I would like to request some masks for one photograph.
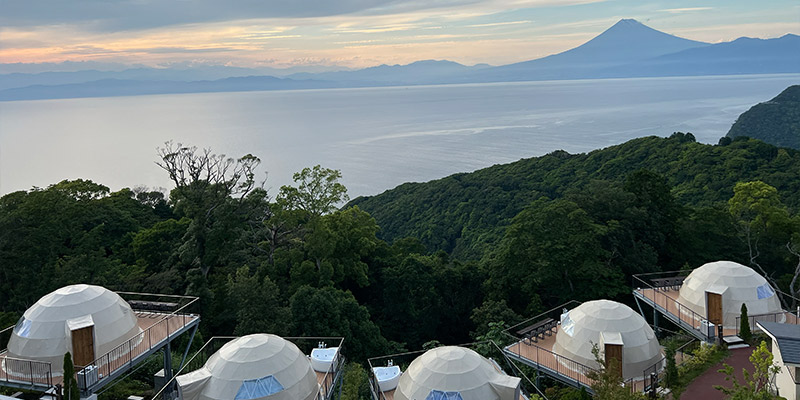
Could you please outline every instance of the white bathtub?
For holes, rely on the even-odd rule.
[[[389,391],[395,389],[399,382],[402,373],[399,366],[395,365],[394,366],[380,367],[374,367],[373,372],[377,380],[381,392]]]
[[[338,352],[338,347],[331,347],[329,348],[316,348],[312,350],[310,357],[312,367],[315,371],[322,372],[326,372],[330,371],[332,365],[336,359]]]

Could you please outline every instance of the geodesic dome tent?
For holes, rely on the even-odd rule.
[[[644,370],[660,361],[664,355],[653,331],[644,318],[625,305],[611,300],[597,300],[583,303],[562,315],[553,350],[557,354],[592,368],[599,368],[592,351],[593,345],[597,345],[602,354],[604,350],[604,344],[614,340],[614,344],[622,345],[622,374],[625,379],[641,377]]]
[[[176,378],[183,400],[240,400],[259,399],[282,400],[315,400],[319,387],[315,374],[307,357],[292,343],[278,336],[270,334],[253,334],[232,340],[211,356],[202,368]]]
[[[83,284],[63,287],[44,296],[25,312],[14,328],[8,343],[8,357],[50,362],[53,375],[63,375],[63,358],[66,352],[71,352],[75,356],[72,337],[74,330],[82,328],[93,327],[92,339],[94,357],[100,357],[141,332],[136,317],[129,304],[117,294],[103,287]]]
[[[466,348],[454,346],[445,346],[429,350],[414,360],[402,375],[394,394],[394,400],[518,400],[520,391],[520,378],[508,376],[498,371],[491,362],[474,351]]]
[[[736,324],[736,317],[740,316],[742,303],[746,304],[749,315],[776,313],[783,311],[780,302],[774,290],[764,278],[752,269],[739,263],[728,261],[718,261],[705,264],[692,271],[684,281],[680,289],[679,302],[704,318],[706,317],[706,291],[722,295],[723,326],[733,328]]]

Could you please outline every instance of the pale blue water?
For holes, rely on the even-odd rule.
[[[692,132],[701,142],[716,143],[740,114],[754,104],[771,99],[789,85],[800,83],[800,75],[597,80],[301,91],[196,94],[11,102],[0,102],[0,194],[77,178],[91,179],[115,189],[140,185],[171,188],[167,175],[155,165],[157,146],[168,140],[205,147],[236,157],[250,152],[263,160],[260,171],[270,173],[266,184],[274,195],[280,185],[290,183],[292,172],[317,164],[341,170],[352,197],[378,193],[407,181],[425,181],[563,149],[572,153],[589,151],[648,135],[668,136],[675,131]]]

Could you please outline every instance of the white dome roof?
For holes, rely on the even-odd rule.
[[[63,287],[44,296],[25,312],[16,325],[8,343],[9,356],[40,361],[51,362],[53,375],[63,374],[63,357],[66,352],[72,352],[72,341],[68,324],[78,320],[94,324],[94,357],[100,357],[141,332],[137,322],[137,318],[128,303],[115,293],[103,287],[83,284]]]
[[[491,362],[474,351],[466,348],[454,346],[445,346],[429,350],[414,360],[402,375],[394,394],[394,400],[408,400],[427,399],[431,391],[448,392],[458,392],[463,400],[515,400],[519,398],[519,391],[520,379],[506,375],[497,370]]]
[[[705,264],[691,272],[681,285],[679,302],[699,314],[702,318],[706,318],[706,290],[722,294],[723,312],[723,326],[728,327],[734,327],[736,323],[736,317],[740,316],[742,303],[746,303],[749,315],[776,313],[782,310],[781,304],[774,290],[764,278],[752,269],[739,263],[728,261],[717,261]]]
[[[603,351],[603,336],[621,338],[623,345],[623,359],[622,366],[624,378],[641,377],[643,370],[655,364],[663,357],[660,346],[652,329],[641,316],[624,304],[608,300],[597,300],[583,303],[562,316],[561,325],[556,335],[556,342],[553,348],[555,353],[593,368],[599,368],[592,351],[593,344],[597,344],[601,352]]]
[[[185,400],[200,399],[204,400],[259,399],[267,397],[271,400],[309,400],[314,399],[318,391],[316,376],[307,357],[292,343],[278,336],[269,334],[254,334],[235,339],[225,344],[220,350],[213,354],[202,368],[176,378]]]

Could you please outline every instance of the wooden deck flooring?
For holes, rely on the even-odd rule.
[[[506,347],[506,351],[512,353],[528,364],[536,368],[543,370],[550,375],[556,375],[559,377],[587,387],[591,386],[592,382],[586,375],[592,368],[582,365],[565,357],[553,353],[556,337],[559,328],[558,326],[552,330],[552,335],[540,338],[536,341],[525,339]]]

